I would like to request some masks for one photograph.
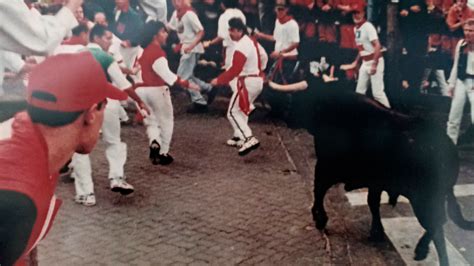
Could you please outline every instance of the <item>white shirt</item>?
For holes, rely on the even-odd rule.
[[[18,72],[23,68],[24,64],[25,64],[20,55],[12,52],[6,51],[1,51],[0,49],[0,94],[2,94],[3,90],[3,86],[2,88],[4,77],[4,72],[5,68],[7,68],[12,71],[14,72]]]
[[[152,68],[158,76],[160,76],[167,84],[171,86],[172,85],[177,81],[178,77],[178,76],[169,69],[168,60],[164,57],[160,57],[153,63]]]
[[[275,40],[275,48],[274,50],[278,52],[285,49],[289,47],[294,43],[299,43],[300,41],[299,31],[299,27],[296,21],[292,19],[283,24],[282,25],[277,18],[275,25],[273,36]],[[291,51],[284,54],[291,56],[298,55],[297,49],[294,49]]]
[[[204,29],[196,13],[192,11],[187,11],[180,20],[178,20],[177,11],[174,11],[171,18],[169,23],[169,27],[177,32],[179,38],[182,45],[181,49],[181,53],[184,54],[184,49],[190,45],[196,39],[197,33],[204,30]],[[193,48],[192,53],[204,53],[204,48],[201,42]]]
[[[31,12],[22,0],[0,0],[0,49],[19,53],[25,55],[46,55],[53,51],[61,42],[71,29],[77,25],[76,19],[70,9],[64,7],[54,16],[33,16]]]
[[[229,35],[229,26],[228,24],[229,20],[236,17],[239,18],[246,24],[246,20],[245,16],[242,12],[241,10],[234,8],[229,8],[224,11],[219,18],[218,23],[218,34],[217,32],[218,37],[222,38],[223,40],[223,46],[226,47],[233,44],[234,43],[231,39]]]
[[[167,1],[165,0],[139,0],[140,5],[147,16],[148,16],[147,21],[154,20],[161,21],[162,23],[166,23],[167,19]]]
[[[378,37],[377,32],[375,28],[370,22],[366,21],[366,22],[362,24],[359,28],[355,27],[354,26],[355,40],[356,44],[359,50],[360,57],[361,56],[366,56],[371,54],[375,51],[372,41],[377,40],[378,40]]]
[[[245,35],[236,43],[235,48],[235,52],[240,52],[246,57],[246,61],[242,70],[239,76],[254,75],[259,75],[260,71],[265,69],[268,59],[267,55],[265,51],[262,46],[257,43],[257,47],[255,45],[253,41],[246,35]],[[258,61],[259,61],[256,47],[257,49],[258,47],[260,57],[261,69],[259,68]]]

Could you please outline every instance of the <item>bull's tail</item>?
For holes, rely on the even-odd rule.
[[[449,216],[453,221],[453,222],[461,228],[465,230],[474,230],[474,221],[470,221],[466,220],[465,219],[461,211],[460,205],[459,204],[454,194],[453,189],[450,189],[450,190],[447,196],[448,208],[448,212]]]

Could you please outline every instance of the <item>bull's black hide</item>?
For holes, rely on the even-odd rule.
[[[365,187],[369,187],[368,203],[373,217],[370,238],[374,240],[384,239],[384,231],[380,218],[379,208],[381,191],[387,191],[390,197],[390,202],[394,205],[399,194],[409,199],[418,220],[426,231],[415,248],[415,259],[420,260],[426,258],[428,251],[428,245],[433,238],[442,265],[448,264],[442,225],[446,222],[445,202],[448,202],[448,212],[452,220],[462,228],[472,230],[473,223],[464,220],[452,189],[458,177],[459,165],[457,150],[442,128],[438,128],[431,123],[410,117],[386,108],[377,102],[365,96],[351,92],[336,89],[314,88],[311,83],[308,89],[313,91],[312,102],[314,113],[309,131],[314,135],[314,142],[317,159],[314,187],[315,202],[312,210],[313,218],[318,229],[324,229],[328,220],[323,204],[325,194],[330,187],[338,183],[344,183],[346,190]]]

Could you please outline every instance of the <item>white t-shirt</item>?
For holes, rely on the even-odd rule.
[[[277,19],[275,24],[275,28],[273,34],[275,41],[275,48],[274,50],[278,52],[285,49],[289,47],[294,43],[299,43],[300,41],[299,31],[299,27],[296,21],[292,19],[283,24],[280,23],[278,19]],[[284,55],[298,55],[297,49],[293,49],[293,50]]]
[[[191,44],[196,38],[196,34],[204,29],[196,13],[192,11],[187,11],[180,20],[178,20],[177,11],[174,11],[169,23],[169,27],[176,31],[177,31],[180,41],[182,45],[181,52],[183,54],[185,48]],[[204,49],[202,43],[197,44],[191,52],[196,53],[204,53]]]
[[[359,27],[360,28],[354,27],[355,39],[356,44],[359,50],[360,57],[361,56],[366,56],[372,54],[374,51],[374,47],[371,42],[375,40],[378,40],[378,37],[377,32],[374,26],[369,22],[366,22],[363,24]]]
[[[260,72],[260,70],[264,70],[266,66],[268,58],[266,53],[262,46],[257,43],[257,46],[259,50],[260,59],[261,63],[260,69],[258,64],[259,58],[258,60],[257,51],[254,42],[246,35],[245,35],[236,43],[234,52],[239,52],[243,54],[247,58],[243,68],[239,76],[252,75],[258,75]]]

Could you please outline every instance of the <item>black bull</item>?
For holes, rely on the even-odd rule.
[[[459,161],[456,147],[442,129],[429,122],[416,119],[386,108],[377,102],[363,95],[331,88],[316,87],[310,84],[308,88],[311,114],[306,113],[312,118],[306,128],[313,134],[317,161],[315,168],[313,218],[319,230],[324,230],[328,220],[324,205],[324,197],[329,188],[338,183],[345,183],[345,190],[350,190],[364,187],[368,187],[368,203],[372,216],[370,240],[383,240],[384,230],[381,221],[379,209],[382,190],[389,194],[390,204],[395,205],[398,195],[407,197],[419,222],[426,231],[417,244],[415,251],[415,260],[421,260],[427,258],[429,242],[434,241],[441,265],[448,265],[448,261],[444,237],[443,226],[446,221],[446,201],[449,216],[460,228],[474,230],[473,222],[465,220],[453,192],[453,187],[456,183],[459,171]]]

